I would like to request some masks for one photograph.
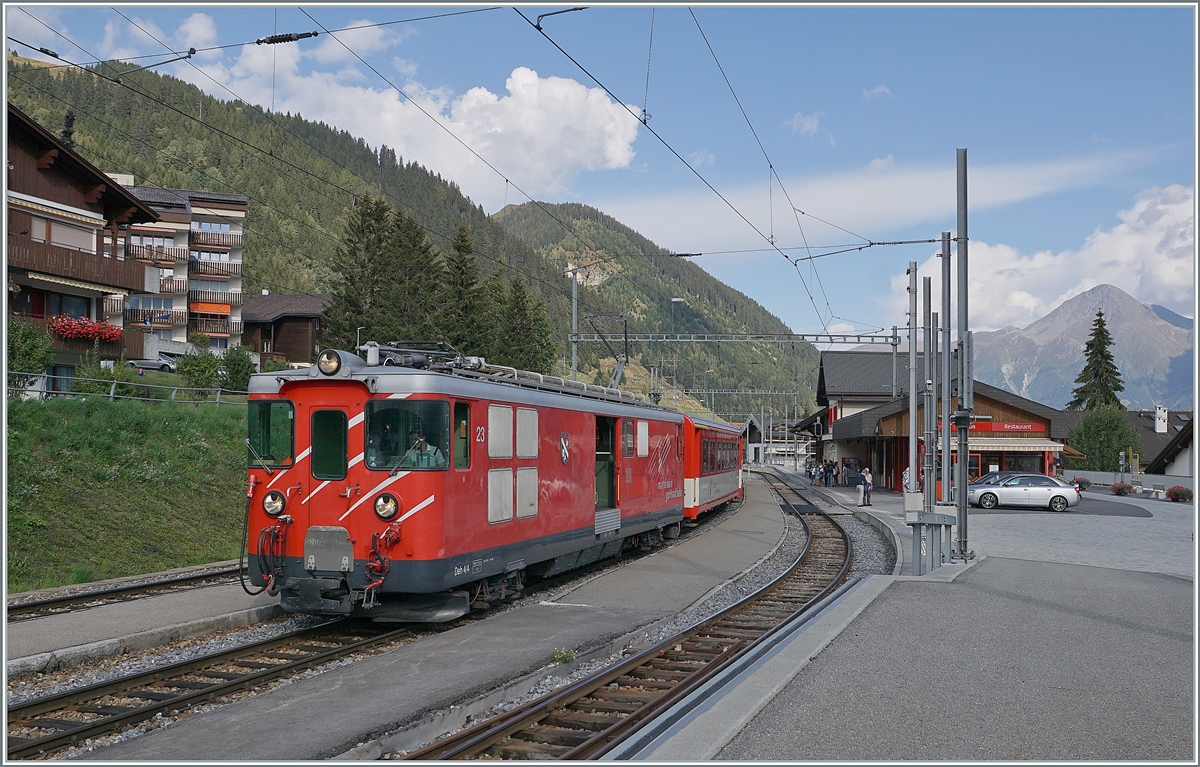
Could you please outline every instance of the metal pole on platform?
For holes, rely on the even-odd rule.
[[[923,512],[927,514],[933,513],[935,486],[933,471],[933,461],[936,454],[935,428],[932,424],[933,412],[932,372],[933,368],[931,339],[933,335],[931,311],[932,299],[931,291],[932,277],[925,277],[923,281],[923,353],[922,357],[924,378],[923,395],[923,430],[924,452],[921,464],[924,489],[923,496]]]
[[[908,342],[909,346],[909,384],[908,388],[909,398],[909,435],[908,446],[909,486],[904,488],[905,492],[913,491],[918,485],[917,475],[918,467],[916,460],[917,454],[917,403],[916,382],[917,378],[916,363],[917,267],[917,262],[910,262],[908,270],[909,282]]]
[[[941,501],[948,502],[952,500],[951,398],[952,383],[951,362],[951,292],[950,232],[942,232],[942,315],[941,376],[941,441],[942,447],[941,464],[943,481]]]
[[[957,223],[958,341],[960,370],[959,385],[959,401],[956,418],[958,433],[958,478],[956,555],[964,557],[972,556],[968,545],[967,495],[969,456],[969,431],[971,414],[973,409],[973,384],[968,319],[968,257],[967,148],[959,148],[957,152]]]

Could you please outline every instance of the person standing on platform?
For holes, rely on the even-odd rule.
[[[839,485],[838,481],[840,472],[839,467],[836,463],[832,467],[832,475],[833,481],[832,483],[835,487]]]
[[[863,505],[867,506],[871,506],[872,476],[869,467],[863,469],[860,480],[863,491],[864,501]]]
[[[865,489],[864,484],[864,475],[860,474],[857,484],[858,501],[857,506],[861,507],[864,506]]]

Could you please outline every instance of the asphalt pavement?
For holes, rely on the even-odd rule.
[[[943,566],[923,576],[871,576],[756,668],[752,669],[634,757],[653,761],[742,760],[1104,760],[1194,760],[1194,505],[1135,498],[1107,498],[1089,490],[1080,506],[1063,513],[1003,509],[993,513],[969,512],[968,533],[975,560]],[[859,510],[854,488],[816,488],[827,501],[870,514],[893,531],[906,550],[902,497],[886,491],[875,491],[872,506]]]

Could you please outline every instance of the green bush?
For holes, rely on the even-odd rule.
[[[254,364],[247,347],[238,345],[228,349],[222,359],[227,372],[225,379],[221,383],[222,387],[229,390],[242,392],[247,391],[250,377],[255,371]]]
[[[1123,482],[1117,482],[1112,485],[1111,488],[1112,493],[1119,496],[1127,496],[1131,494],[1133,488],[1131,484]]]
[[[23,388],[33,382],[37,375],[43,373],[51,364],[53,355],[52,342],[48,334],[35,326],[10,314],[7,323],[7,361],[10,386]]]
[[[222,364],[222,359],[205,350],[198,353],[189,353],[177,358],[177,371],[183,378],[187,387],[197,389],[211,389],[217,387],[220,381],[219,370]],[[208,395],[206,391],[190,392],[195,399],[206,399]]]
[[[261,372],[270,372],[290,370],[292,369],[290,364],[286,361],[274,359],[267,359],[262,361],[260,368]]]
[[[93,348],[86,352],[80,365],[76,369],[71,388],[71,392],[98,394],[107,396],[111,393],[119,397],[131,397],[140,396],[139,389],[136,385],[136,372],[126,364],[123,355],[120,359],[113,361],[111,367],[102,367],[99,352],[99,339],[93,341]],[[113,387],[111,382],[117,382],[117,387]]]

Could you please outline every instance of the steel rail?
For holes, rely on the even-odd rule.
[[[6,615],[9,622],[32,619],[48,614],[58,614],[71,609],[86,608],[126,598],[130,598],[143,593],[147,594],[171,590],[187,585],[199,586],[205,582],[231,578],[237,575],[239,568],[235,565],[199,574],[177,576],[152,582],[101,589],[74,594],[12,603],[6,605]]]
[[[49,730],[55,733],[41,737],[7,736],[7,755],[9,759],[30,757],[150,718],[159,713],[187,708],[241,689],[247,689],[305,668],[318,665],[398,639],[413,636],[409,629],[381,631],[372,635],[370,626],[350,626],[339,621],[251,644],[50,696],[35,699],[7,709],[7,728]],[[103,705],[98,702],[109,696],[153,701],[145,706]],[[83,721],[47,718],[45,714],[98,715],[98,719]],[[245,668],[243,673],[209,670],[221,665]],[[189,675],[215,681],[182,680]],[[336,644],[331,648],[317,646],[319,642]],[[255,657],[274,659],[282,663],[271,663]]]
[[[596,759],[611,750],[642,727],[772,637],[837,587],[845,578],[853,556],[848,535],[834,520],[816,509],[801,512],[790,500],[782,498],[808,532],[803,550],[788,571],[758,591],[693,626],[594,675],[403,756],[408,760],[471,758],[562,759]],[[816,565],[818,582],[806,571]]]

